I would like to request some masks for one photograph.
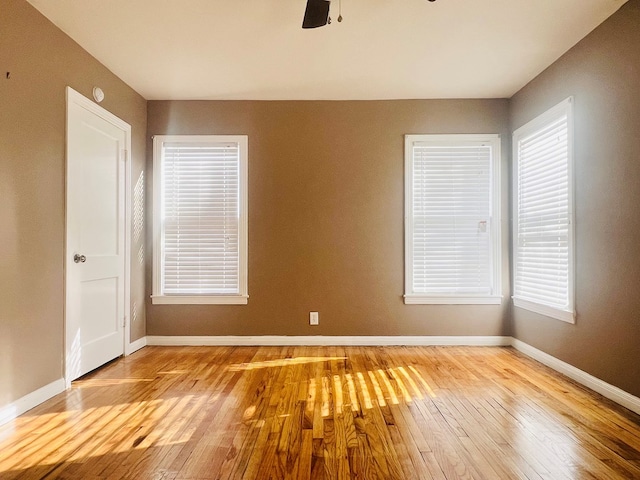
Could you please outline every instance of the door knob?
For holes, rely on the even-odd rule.
[[[86,256],[84,255],[74,254],[74,255],[73,259],[75,263],[85,263],[86,261]]]

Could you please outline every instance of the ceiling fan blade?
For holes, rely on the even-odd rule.
[[[307,0],[306,8],[302,26],[303,29],[314,28],[320,27],[326,25],[329,21],[329,17],[330,1],[326,0]]]

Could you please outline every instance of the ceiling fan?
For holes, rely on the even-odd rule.
[[[302,25],[303,29],[317,28],[331,23],[331,19],[329,15],[330,7],[330,0],[307,0],[305,12]],[[342,20],[342,15],[340,13],[337,19],[340,23]],[[436,0],[427,0],[430,2],[434,2]]]

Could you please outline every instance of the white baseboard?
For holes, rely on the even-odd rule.
[[[147,345],[166,346],[299,346],[391,346],[395,345],[426,346],[432,345],[453,346],[511,346],[511,337],[501,336],[147,336]]]
[[[65,380],[61,378],[24,396],[12,403],[4,407],[0,408],[0,425],[6,424],[31,409],[65,390]]]
[[[512,345],[515,349],[574,380],[584,386],[623,406],[640,415],[640,398],[636,397],[621,389],[605,382],[583,371],[536,348],[517,339],[513,338]]]
[[[129,355],[146,346],[147,344],[147,337],[143,337],[141,338],[128,344],[128,345],[125,349],[125,355]]]

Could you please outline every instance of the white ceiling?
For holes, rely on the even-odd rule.
[[[342,0],[343,22],[337,23],[339,0],[333,0],[331,6],[332,24],[318,29],[300,29],[307,0],[28,0],[41,12],[146,99],[345,99],[456,98],[502,98],[511,96],[619,8],[626,0],[403,0]]]

